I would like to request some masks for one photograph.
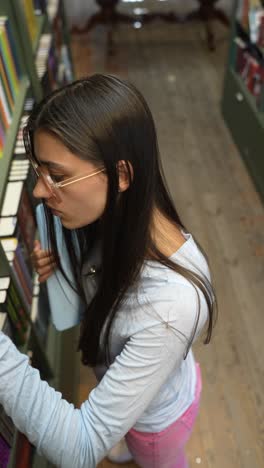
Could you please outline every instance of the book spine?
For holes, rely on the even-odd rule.
[[[29,308],[30,306],[27,301],[27,298],[21,286],[20,285],[20,280],[18,276],[18,274],[16,270],[13,261],[14,263],[14,258],[13,258],[10,264],[12,271],[14,279],[14,280],[16,287],[19,291],[19,293],[25,305]],[[14,252],[13,255],[14,256]]]
[[[6,96],[4,90],[1,78],[0,79],[0,108],[1,120],[3,121],[5,130],[7,130],[9,127],[12,121],[12,118],[9,109]]]
[[[13,325],[14,333],[14,340],[17,345],[22,345],[25,343],[26,335],[23,325],[17,313],[14,305],[8,293],[7,298],[5,304],[0,304],[1,311],[6,311]]]
[[[32,302],[32,295],[31,295],[26,282],[23,276],[23,274],[18,261],[16,253],[15,254],[13,264],[14,269],[17,275],[17,288],[23,295],[26,300],[26,304],[28,312],[30,311],[30,307]]]
[[[19,244],[18,245],[16,251],[16,257],[18,260],[18,262],[22,271],[23,276],[27,285],[28,290],[30,294],[30,296],[32,296],[33,290],[33,283],[32,278],[25,262],[25,260],[22,253],[22,250]]]
[[[13,96],[12,83],[10,82],[10,78],[8,73],[7,66],[6,62],[4,60],[4,56],[2,51],[1,36],[0,37],[0,58],[1,68],[3,71],[4,72],[0,74],[4,76],[5,76],[5,80],[9,91],[10,92],[12,101],[14,102],[15,98],[14,94]]]
[[[17,50],[14,37],[13,34],[11,24],[8,18],[6,20],[6,29],[9,42],[12,53],[13,58],[16,71],[16,73],[19,80],[21,76],[22,75],[21,70],[21,69],[18,58]]]
[[[10,446],[12,445],[15,431],[15,427],[11,419],[5,412],[2,406],[0,406],[0,432],[6,441]]]
[[[1,311],[0,314],[2,319],[2,323],[1,328],[0,328],[3,333],[8,336],[12,339],[13,335],[13,334],[9,318],[7,312],[5,312]]]
[[[13,99],[14,101],[18,88],[18,80],[16,75],[15,70],[14,64],[10,49],[7,38],[6,30],[5,30],[4,26],[0,26],[0,47],[3,58],[3,62],[4,62],[7,73],[11,87],[11,91]]]
[[[36,21],[34,10],[32,0],[24,0],[23,2],[28,28],[32,43],[34,41],[36,34],[37,30],[37,26]]]
[[[23,244],[24,244],[27,250],[28,255],[24,256],[29,267],[30,273],[32,273],[32,267],[29,260],[31,254],[33,249],[34,242],[36,231],[36,223],[34,215],[29,196],[24,187],[22,194],[20,203],[18,211],[18,219],[19,229],[23,240]]]
[[[11,449],[7,442],[6,441],[1,435],[0,438],[0,445],[1,459],[1,463],[3,467],[7,467],[9,461]]]
[[[3,155],[4,146],[5,140],[5,136],[4,127],[0,118],[0,159]]]
[[[6,75],[2,59],[2,57],[0,57],[0,73],[1,79],[3,83],[3,87],[5,91],[6,96],[9,103],[10,112],[13,110],[14,106],[14,102],[11,91],[9,85],[8,79]]]
[[[9,40],[6,22],[7,24],[7,18],[6,21],[4,25],[3,26],[3,30],[4,48],[6,49],[7,61],[8,66],[10,69],[10,71],[14,85],[15,92],[16,91],[17,91],[19,84],[19,76],[18,76],[12,52],[11,47]],[[1,24],[0,27],[1,29]]]
[[[19,316],[24,331],[27,331],[29,322],[29,319],[23,305],[22,304],[21,299],[18,294],[15,286],[13,281],[12,280],[8,290],[8,294],[9,294]]]

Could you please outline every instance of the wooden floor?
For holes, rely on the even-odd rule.
[[[203,391],[201,409],[194,433],[187,448],[191,468],[200,464],[203,468],[264,468],[264,384],[263,373],[264,309],[263,302],[264,280],[264,209],[221,116],[220,103],[228,39],[228,31],[217,25],[217,49],[214,54],[207,51],[202,27],[198,25],[171,25],[158,23],[139,30],[133,30],[125,26],[120,27],[115,37],[117,48],[116,55],[110,58],[105,55],[106,37],[104,28],[99,27],[88,36],[73,39],[73,51],[77,77],[96,72],[107,72],[129,78],[143,93],[152,109],[158,130],[161,153],[169,185],[178,210],[184,223],[194,234],[208,253],[219,302],[219,318],[212,343],[208,346],[196,345],[196,356],[202,365],[203,377]],[[80,403],[86,398],[95,381],[87,368],[81,368]],[[103,461],[100,467],[115,467],[110,462]]]

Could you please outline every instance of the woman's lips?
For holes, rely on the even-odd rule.
[[[51,205],[47,205],[48,207],[51,211],[53,215],[57,216],[61,216],[62,214],[62,212],[58,211],[50,206]]]
[[[53,214],[54,215],[59,217],[62,216],[62,213],[57,211],[53,209],[51,209],[51,210]]]

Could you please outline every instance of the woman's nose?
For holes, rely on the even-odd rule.
[[[42,177],[39,177],[33,190],[33,195],[35,198],[44,199],[48,199],[52,197],[52,193],[51,192],[46,185],[42,179]]]

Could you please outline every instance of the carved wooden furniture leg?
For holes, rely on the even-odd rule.
[[[228,26],[230,22],[224,12],[216,7],[217,0],[199,0],[200,6],[198,10],[190,13],[184,18],[177,16],[177,14],[173,12],[148,12],[138,15],[129,15],[118,12],[117,7],[119,0],[96,0],[96,2],[100,7],[100,11],[91,16],[83,28],[73,27],[71,32],[81,34],[86,33],[98,24],[105,24],[108,29],[108,50],[110,53],[113,49],[113,34],[115,26],[120,23],[133,24],[138,21],[143,25],[158,19],[173,23],[182,23],[193,20],[197,20],[202,21],[205,25],[208,46],[210,50],[215,50],[215,40],[211,22],[215,19]]]

